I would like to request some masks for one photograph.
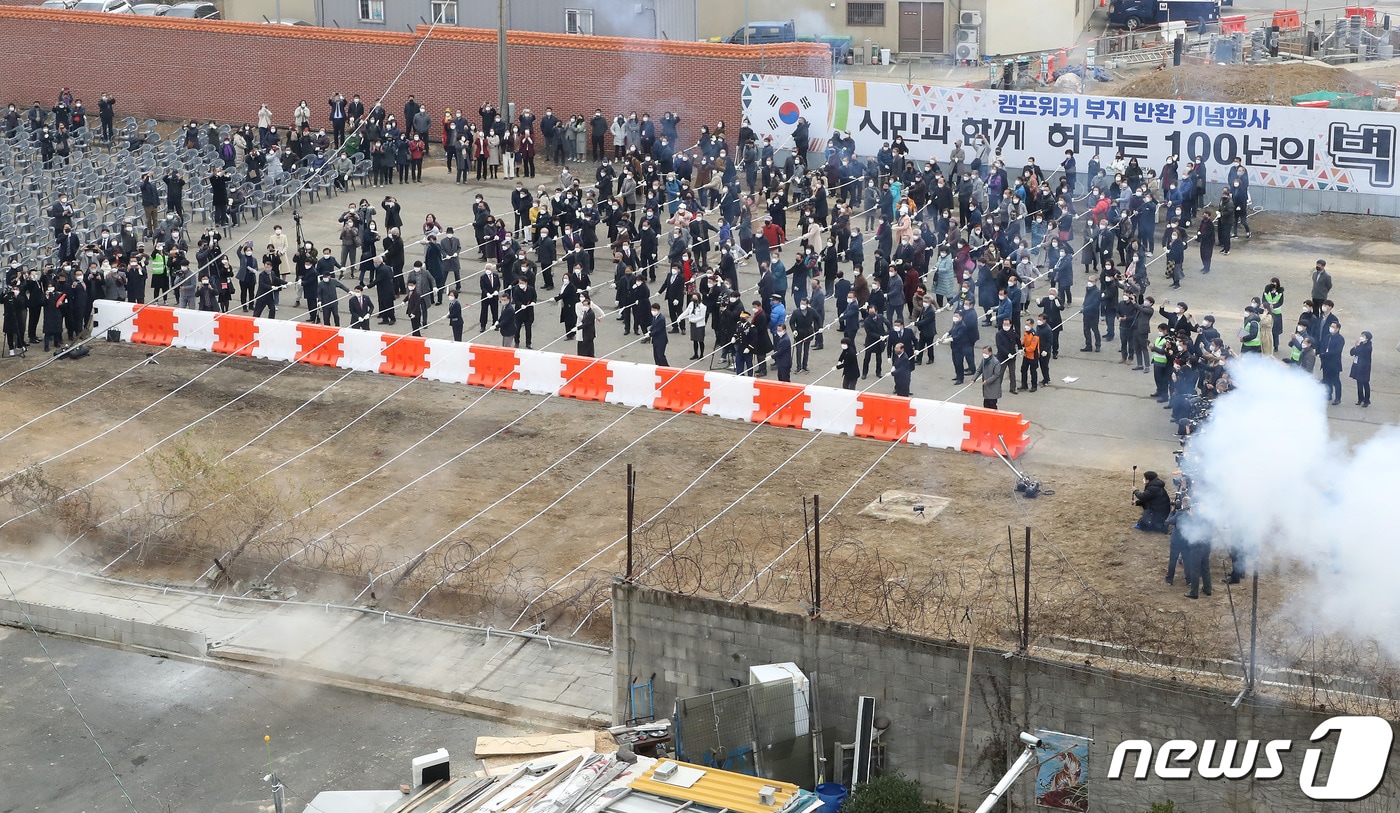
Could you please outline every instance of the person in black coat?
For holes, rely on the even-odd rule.
[[[862,378],[868,378],[871,358],[875,359],[876,375],[878,379],[883,376],[882,367],[885,351],[884,346],[889,327],[883,314],[875,304],[870,304],[867,309],[867,313],[862,323],[865,333]]]
[[[656,366],[669,366],[665,353],[668,342],[668,329],[666,319],[662,316],[660,303],[655,303],[650,308],[651,322],[648,332],[648,337],[652,346],[653,361]]]
[[[894,394],[898,396],[910,397],[911,393],[911,380],[914,362],[907,350],[905,345],[902,341],[896,343],[894,347],[894,354],[892,360],[892,373],[894,380]]]
[[[1328,397],[1332,405],[1340,405],[1341,391],[1340,377],[1345,339],[1341,336],[1339,324],[1332,324],[1318,348],[1318,354],[1322,375],[1322,382],[1327,389]]]
[[[396,320],[395,304],[396,292],[395,269],[386,261],[378,264],[375,269],[374,280],[380,324],[394,324]]]
[[[493,265],[488,263],[479,277],[480,303],[481,313],[479,323],[481,331],[485,331],[488,325],[488,313],[492,324],[499,320],[500,297],[502,282]]]
[[[43,348],[45,352],[49,352],[51,344],[55,349],[61,347],[66,312],[67,308],[66,294],[57,290],[56,286],[51,281],[45,291],[43,303]]]
[[[12,284],[6,285],[0,298],[3,303],[3,326],[10,356],[23,356],[26,350],[25,331],[27,303],[24,293],[19,281],[15,280]]]
[[[663,294],[667,304],[668,313],[671,333],[681,333],[680,320],[680,315],[687,298],[685,291],[685,280],[679,266],[672,265],[662,287]]]
[[[650,291],[643,276],[639,274],[633,283],[629,299],[632,319],[632,324],[624,323],[624,335],[629,335],[633,329],[640,335],[650,324],[651,303],[650,298]],[[643,338],[643,343],[650,340]]]
[[[522,278],[510,289],[509,296],[515,307],[516,321],[524,335],[526,349],[532,348],[535,303],[537,302],[537,294],[535,289],[530,283],[528,279]]]
[[[1353,348],[1349,352],[1353,359],[1352,365],[1349,376],[1356,381],[1358,398],[1357,405],[1364,407],[1369,407],[1370,401],[1370,385],[1372,350],[1372,334],[1367,331],[1363,331]]]
[[[1149,470],[1143,474],[1144,487],[1133,492],[1134,504],[1143,508],[1139,522],[1132,527],[1137,530],[1160,533],[1167,533],[1167,519],[1171,509],[1172,502],[1165,485],[1156,472]]]
[[[453,334],[453,341],[459,343],[462,339],[464,323],[462,312],[462,306],[454,289],[448,291],[447,296],[448,306],[447,319]]]
[[[772,359],[777,370],[778,380],[784,382],[789,382],[791,377],[793,357],[792,350],[792,338],[788,333],[786,324],[778,324],[776,328],[773,343]]]
[[[1086,288],[1081,307],[1082,323],[1085,346],[1081,348],[1081,352],[1100,352],[1102,341],[1099,327],[1103,298],[1097,279],[1091,276],[1086,284]]]
[[[852,341],[848,338],[842,337],[838,359],[834,369],[842,371],[842,388],[848,390],[854,390],[856,382],[859,377],[859,360]]]

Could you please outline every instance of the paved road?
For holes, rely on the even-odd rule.
[[[45,636],[42,640],[139,812],[243,813],[271,809],[270,794],[262,779],[270,769],[264,735],[271,736],[272,767],[286,780],[288,810],[298,810],[320,790],[394,788],[408,779],[410,758],[445,746],[466,768],[477,736],[521,733],[510,726],[447,714],[305,683],[266,678]],[[0,811],[102,811],[116,813],[130,808],[34,635],[21,629],[0,629]]]
[[[1349,340],[1361,330],[1372,330],[1379,348],[1374,376],[1375,406],[1365,411],[1345,405],[1333,411],[1335,431],[1352,440],[1372,434],[1378,424],[1400,418],[1393,394],[1400,390],[1400,378],[1388,355],[1400,335],[1387,327],[1387,316],[1400,302],[1392,283],[1398,273],[1389,220],[1377,219],[1377,240],[1362,253],[1370,255],[1364,262],[1337,256],[1351,241],[1322,234],[1281,234],[1271,231],[1267,216],[1255,217],[1253,240],[1238,241],[1228,257],[1217,251],[1212,275],[1198,275],[1199,262],[1188,254],[1188,273],[1181,291],[1170,291],[1161,280],[1160,250],[1152,267],[1153,287],[1148,291],[1162,302],[1186,301],[1197,318],[1214,313],[1223,335],[1233,336],[1248,298],[1259,295],[1270,276],[1279,275],[1289,289],[1286,311],[1292,315],[1307,292],[1313,259],[1326,256],[1337,285],[1333,294]],[[1071,306],[1060,359],[1050,367],[1055,387],[1036,393],[1002,397],[1001,408],[1021,411],[1033,423],[1031,462],[1071,463],[1127,471],[1132,464],[1168,466],[1174,441],[1162,410],[1148,398],[1152,379],[1117,364],[1116,343],[1101,354],[1079,354],[1082,330]],[[514,183],[503,180],[457,185],[446,172],[439,149],[428,162],[423,183],[360,189],[303,207],[305,235],[319,246],[336,245],[337,217],[362,197],[377,207],[386,194],[396,194],[403,208],[406,240],[417,240],[424,215],[431,212],[444,224],[467,224],[472,197],[480,191],[496,213],[509,214],[509,194]],[[980,388],[952,385],[949,357],[945,351],[934,366],[917,368],[912,386],[914,396],[981,405]],[[651,348],[625,336],[610,314],[598,331],[598,354],[630,361],[651,363]],[[557,307],[541,289],[542,310],[537,319],[535,349],[573,353],[573,342],[564,342]],[[831,373],[839,337],[829,331],[825,350],[812,353],[811,374],[794,374],[793,381],[839,386],[839,378]],[[689,365],[690,343],[675,335],[667,356],[673,366]],[[604,308],[611,307],[610,266],[600,262],[595,281],[605,284],[595,297]],[[495,332],[476,335],[478,310],[468,306],[466,339],[498,344]],[[254,230],[255,244],[261,248],[275,223],[293,224],[284,213],[271,216]],[[543,183],[552,193],[557,169],[541,161],[539,177],[527,180],[531,189]],[[876,380],[873,375],[858,385],[883,394],[893,392],[892,379]],[[751,264],[739,269],[741,286],[757,286],[757,268]],[[591,182],[596,164],[568,164],[574,174]],[[425,336],[451,338],[444,319],[425,330]],[[477,274],[482,265],[471,257],[463,262],[463,276]],[[1083,294],[1083,270],[1076,268],[1075,301]],[[421,246],[409,246],[408,263],[422,256]],[[471,228],[464,225],[457,230],[466,243],[472,240]],[[432,308],[431,319],[444,318],[446,308]],[[475,292],[474,278],[463,289]],[[938,326],[947,329],[946,314]]]

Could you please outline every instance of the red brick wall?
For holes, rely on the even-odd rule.
[[[268,102],[278,123],[290,122],[293,108],[304,97],[311,106],[315,122],[325,124],[326,100],[333,92],[360,93],[368,105],[392,82],[428,30],[421,26],[415,34],[107,15],[0,5],[0,25],[7,47],[0,50],[0,90],[22,108],[35,99],[49,104],[66,85],[95,113],[97,98],[105,91],[118,98],[117,114],[171,120],[194,119],[254,124],[259,103]],[[681,140],[694,139],[700,124],[724,120],[733,128],[740,121],[740,74],[746,72],[831,77],[830,66],[824,46],[801,43],[756,47],[510,32],[509,70],[510,100],[541,115],[551,105],[557,115],[588,114],[600,106],[607,115],[622,111],[650,112],[654,119],[667,109],[682,115]],[[410,92],[429,109],[437,126],[445,107],[475,109],[497,95],[495,31],[438,27],[388,96],[384,106],[399,115]]]

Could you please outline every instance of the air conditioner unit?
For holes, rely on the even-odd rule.
[[[980,51],[978,43],[974,42],[970,44],[960,44],[956,46],[956,51],[955,58],[959,61],[964,61],[975,62],[980,60]]]
[[[981,12],[973,10],[965,10],[960,12],[960,17],[959,24],[963,26],[980,26],[982,22]]]
[[[957,35],[956,42],[960,45],[969,44],[975,47],[979,41],[979,31],[975,28],[961,27],[957,29]]]

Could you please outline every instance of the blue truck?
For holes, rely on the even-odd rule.
[[[1114,26],[1132,30],[1173,21],[1186,21],[1190,30],[1203,24],[1218,23],[1220,16],[1221,0],[1112,0],[1109,10],[1109,23]]]

